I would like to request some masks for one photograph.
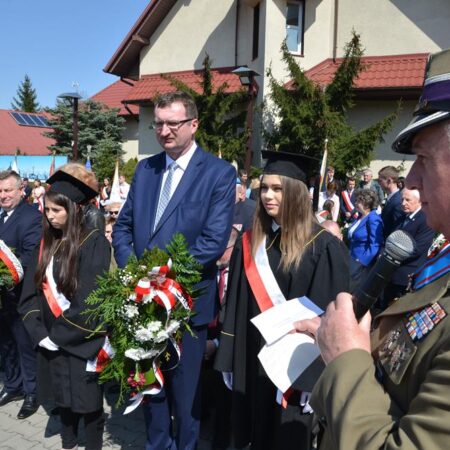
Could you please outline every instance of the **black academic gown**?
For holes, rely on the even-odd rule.
[[[104,235],[96,230],[80,246],[78,260],[78,287],[74,296],[70,299],[71,305],[61,316],[55,318],[50,309],[41,289],[37,289],[34,279],[40,249],[36,249],[25,277],[19,308],[25,326],[38,353],[38,396],[41,403],[53,401],[60,407],[69,408],[75,412],[83,414],[99,410],[103,403],[102,389],[97,382],[98,374],[86,371],[87,360],[95,357],[104,343],[105,333],[100,333],[91,337],[91,330],[95,329],[96,323],[83,314],[87,307],[85,300],[96,287],[96,277],[108,270],[110,262],[110,246]],[[57,351],[50,351],[39,346],[39,342],[47,336],[61,348]],[[54,259],[54,278],[58,272],[58,257]]]
[[[224,321],[215,367],[222,372],[233,372],[233,411],[232,416],[235,445],[239,448],[252,442],[252,450],[288,449],[303,450],[312,448],[310,443],[312,415],[303,415],[299,404],[299,395],[298,391],[292,395],[286,410],[276,403],[276,388],[267,376],[258,359],[257,355],[265,343],[258,330],[250,323],[250,319],[261,312],[250,288],[244,271],[242,245],[239,240],[232,255]],[[306,295],[320,307],[325,310],[328,303],[335,298],[338,293],[349,289],[349,274],[348,251],[342,242],[315,224],[313,231],[314,239],[305,251],[299,267],[285,272],[279,266],[281,255],[279,247],[279,238],[273,232],[266,240],[267,248],[275,237],[274,243],[268,251],[269,263],[281,290],[287,300]],[[323,362],[319,358],[294,384],[294,388],[310,392],[323,367]]]

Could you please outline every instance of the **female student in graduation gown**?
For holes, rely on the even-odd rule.
[[[95,358],[105,341],[105,332],[93,333],[97,323],[88,320],[88,316],[83,314],[87,307],[84,301],[96,286],[96,277],[108,270],[110,262],[110,246],[102,232],[85,227],[82,205],[97,195],[95,176],[80,164],[68,164],[60,168],[47,182],[51,186],[44,199],[43,238],[26,275],[20,305],[20,310],[26,328],[38,352],[38,395],[41,402],[52,399],[58,406],[62,424],[61,433],[63,449],[77,449],[78,424],[83,418],[86,431],[86,450],[101,450],[104,423],[102,389],[97,382],[97,375],[95,371]],[[91,367],[87,370],[88,360]]]
[[[233,399],[232,426],[235,447],[241,448],[251,443],[252,450],[289,449],[302,450],[311,448],[312,413],[306,400],[323,367],[320,357],[295,381],[286,409],[279,405],[276,400],[280,398],[280,393],[267,376],[257,357],[265,342],[257,329],[249,320],[261,312],[247,277],[244,266],[245,236],[237,243],[231,261],[225,314],[215,368],[225,373],[229,381],[228,373],[232,373],[232,395]],[[310,163],[296,155],[283,154],[278,152],[263,152],[264,157],[269,158],[263,174],[254,222],[248,246],[253,258],[258,246],[264,246],[271,270],[282,293],[286,300],[306,296],[324,310],[337,293],[349,288],[348,251],[342,242],[320,227],[314,219],[304,173],[301,167]]]

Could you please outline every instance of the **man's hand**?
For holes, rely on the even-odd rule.
[[[317,338],[317,331],[319,327],[321,322],[321,318],[320,317],[316,317],[312,319],[306,319],[294,322],[293,325],[295,332],[298,332],[310,335],[312,337],[316,340]]]
[[[346,293],[340,293],[337,297],[335,301],[330,303],[327,308],[326,313],[322,316],[320,325],[317,331],[317,342],[320,348],[323,360],[327,364],[343,353],[353,349],[360,349],[365,350],[370,353],[371,349],[370,344],[370,333],[371,317],[369,312],[358,322],[354,315],[352,298],[350,294]]]

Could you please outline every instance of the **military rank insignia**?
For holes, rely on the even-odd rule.
[[[431,331],[447,314],[438,302],[436,302],[427,306],[421,310],[409,313],[406,318],[406,328],[413,342],[419,341]]]

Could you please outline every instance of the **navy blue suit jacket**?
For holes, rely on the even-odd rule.
[[[399,228],[409,233],[414,238],[416,245],[416,247],[413,255],[404,262],[394,273],[390,282],[398,285],[407,286],[409,282],[408,276],[416,271],[425,261],[427,256],[427,252],[432,242],[435,232],[426,224],[426,216],[423,210],[419,210],[412,219],[406,220]]]
[[[42,215],[38,210],[24,201],[22,201],[14,210],[5,223],[0,225],[0,239],[4,241],[6,245],[11,248],[20,261],[25,271],[33,251],[40,241],[42,233]],[[21,283],[16,288],[11,291],[4,293],[4,297],[14,303],[18,302],[21,288]]]
[[[384,235],[386,239],[391,233],[400,227],[406,216],[401,207],[402,200],[400,191],[396,191],[392,196],[386,203],[382,210],[381,217],[383,221],[384,231]]]
[[[193,325],[204,325],[212,320],[217,311],[216,284],[216,262],[225,250],[231,230],[235,198],[235,189],[236,171],[229,163],[214,156],[197,147],[179,184],[154,231],[153,228],[164,171],[166,166],[166,157],[165,152],[140,161],[136,169],[127,199],[121,211],[113,233],[113,244],[115,257],[119,267],[124,267],[130,255],[134,254],[139,258],[145,249],[157,246],[163,250],[175,233],[182,233],[188,242],[190,252],[203,267],[202,281],[198,287],[204,288],[204,294],[195,301],[195,314],[193,318]]]

